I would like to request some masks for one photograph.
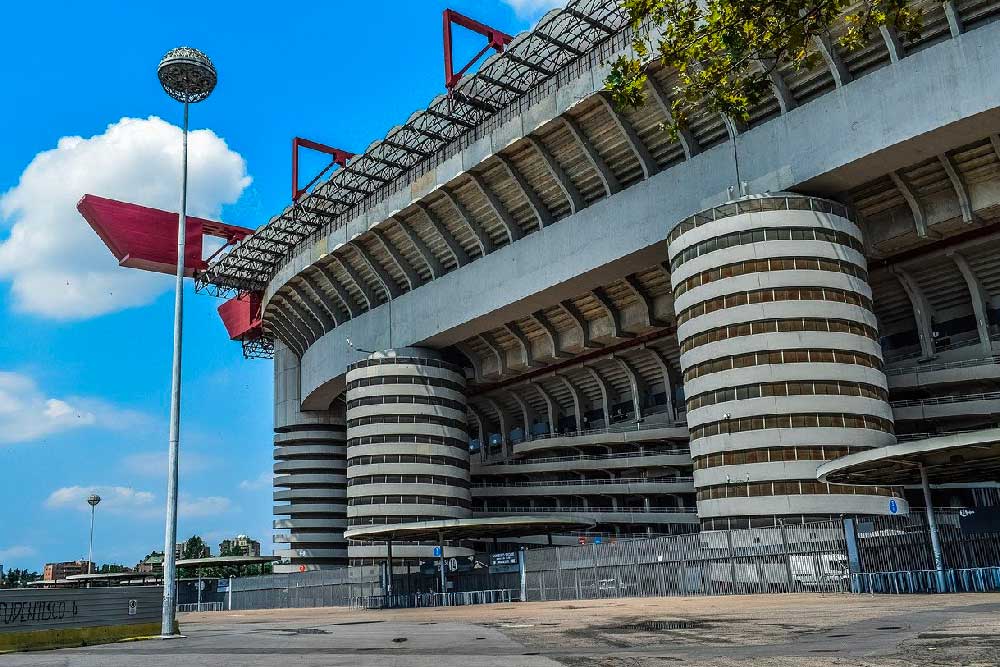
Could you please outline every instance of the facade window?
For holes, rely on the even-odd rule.
[[[686,308],[677,314],[677,325],[682,324],[694,318],[712,313],[725,308],[731,308],[751,304],[802,300],[838,302],[858,306],[873,312],[873,305],[871,299],[859,293],[835,288],[769,288],[758,290],[739,292],[707,300]]]
[[[891,421],[878,416],[841,413],[796,413],[798,414],[766,415],[726,419],[702,424],[691,429],[690,441],[710,436],[762,430],[796,428],[816,428],[823,427],[865,429],[893,433],[893,425]]]
[[[459,392],[464,392],[465,388],[462,384],[441,378],[412,375],[386,375],[367,378],[359,378],[348,383],[346,389],[349,390],[371,386],[392,385],[417,385],[446,388]]]
[[[707,270],[686,279],[674,287],[675,298],[693,288],[708,284],[722,279],[763,272],[787,270],[819,270],[846,274],[868,282],[867,272],[861,267],[849,261],[814,257],[790,257],[788,258],[758,259],[742,261]]]
[[[690,367],[684,371],[684,382],[689,381],[705,375],[735,369],[764,365],[776,365],[786,363],[831,363],[859,365],[875,369],[881,369],[882,363],[878,357],[864,353],[839,350],[815,349],[796,349],[792,350],[774,350],[739,354],[705,361]]]
[[[725,402],[775,396],[830,395],[863,397],[888,401],[888,391],[872,384],[843,381],[828,381],[820,382],[797,381],[789,382],[762,383],[730,387],[695,395],[687,400],[688,411]]]
[[[864,255],[863,242],[848,233],[830,229],[810,227],[778,227],[737,231],[702,241],[687,248],[676,255],[670,262],[671,271],[675,271],[686,262],[703,255],[719,250],[767,241],[803,241],[816,240],[844,246],[852,249]]]
[[[725,484],[703,487],[697,490],[697,500],[702,501],[735,498],[799,495],[874,495],[888,497],[897,496],[891,489],[879,487],[827,484],[813,480],[780,480],[758,482]]]

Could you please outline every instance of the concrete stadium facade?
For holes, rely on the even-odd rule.
[[[473,517],[547,512],[572,513],[594,520],[601,535],[633,536],[802,521],[832,515],[888,512],[890,494],[905,512],[906,490],[837,488],[816,481],[815,470],[823,461],[901,438],[994,426],[1000,410],[996,349],[1000,320],[1000,28],[997,4],[925,3],[927,23],[921,40],[904,44],[888,31],[858,52],[817,43],[826,65],[809,72],[776,71],[772,93],[743,125],[706,110],[673,142],[662,131],[675,75],[651,61],[647,105],[630,112],[617,112],[601,92],[609,61],[629,44],[628,28],[607,2],[574,0],[482,66],[528,57],[519,48],[558,22],[603,23],[604,30],[540,83],[474,121],[455,118],[456,133],[390,182],[375,182],[360,206],[312,210],[323,223],[305,237],[267,246],[276,258],[253,286],[230,278],[266,234],[246,240],[209,272],[219,284],[263,290],[263,328],[275,342],[275,514],[276,542],[303,545],[286,551],[288,571],[377,556],[377,548],[343,543],[343,527],[364,513],[353,499],[392,495],[427,496],[401,478],[394,488],[366,489],[376,475],[436,475],[452,482],[426,485],[456,491]],[[445,415],[467,429],[469,471],[442,461],[351,464],[354,431],[385,435],[404,425],[350,423],[374,415]],[[347,338],[390,359],[437,359],[463,391],[385,384],[361,394],[351,381],[368,373],[421,374],[420,364],[366,366]],[[938,489],[942,504],[997,502],[996,489]],[[317,191],[332,202],[339,182],[356,189],[357,161]],[[359,398],[417,396],[449,403],[361,405]],[[417,114],[365,152],[375,156],[425,117]],[[456,89],[455,109],[476,97],[481,81],[472,76]],[[402,442],[376,456],[438,456]],[[363,516],[398,517],[404,513],[373,504]],[[427,516],[444,516],[432,502]]]

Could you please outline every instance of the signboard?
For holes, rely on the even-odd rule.
[[[889,512],[894,515],[897,514],[899,509],[898,504],[895,498],[890,498],[888,505]]]
[[[584,536],[579,536],[578,539],[578,543],[581,545],[585,545],[586,543],[586,537]]]
[[[440,546],[435,546],[433,549],[433,556],[436,557],[441,557],[442,555],[442,547]]]
[[[220,579],[217,583],[217,592],[227,592],[229,589],[229,579]]]
[[[602,543],[602,537],[598,535],[594,537],[593,542],[593,543],[598,545]]]
[[[137,607],[138,603],[136,599],[129,599],[128,604],[128,616],[132,616],[136,615],[137,611]]]
[[[504,552],[491,554],[490,558],[489,571],[490,574],[515,573],[519,571],[519,565],[518,552],[514,551],[510,552]]]
[[[969,509],[961,510],[959,514],[959,525],[964,535],[971,535],[1000,532],[1000,507],[992,506],[994,507],[981,507],[974,510]]]

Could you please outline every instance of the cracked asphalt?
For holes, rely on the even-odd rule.
[[[102,646],[0,656],[0,665],[34,667],[207,666],[303,667],[323,666],[490,667],[658,667],[662,666],[737,667],[834,666],[897,667],[961,665],[972,667],[1000,665],[1000,594],[929,596],[877,596],[799,594],[788,595],[562,601],[432,609],[366,611],[332,608],[186,614],[180,618],[184,638],[122,643]]]

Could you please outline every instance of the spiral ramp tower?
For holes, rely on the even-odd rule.
[[[816,480],[816,468],[823,462],[858,450],[895,443],[893,424],[871,296],[861,231],[841,204],[792,194],[741,199],[691,217],[671,232],[668,249],[684,380],[699,515],[704,530],[772,525],[778,520],[801,522],[842,514],[884,513],[890,490],[825,484]]]
[[[425,349],[407,348],[379,353],[352,365],[347,372],[347,469],[348,523],[350,527],[400,524],[448,519],[464,519],[471,516],[469,459],[466,417],[465,378],[460,368],[442,360],[437,352]],[[349,546],[351,562],[365,563],[386,557],[386,546],[359,544]],[[393,546],[395,557],[405,559],[432,558],[434,545],[404,543]],[[471,550],[448,550],[453,555],[467,555]]]

